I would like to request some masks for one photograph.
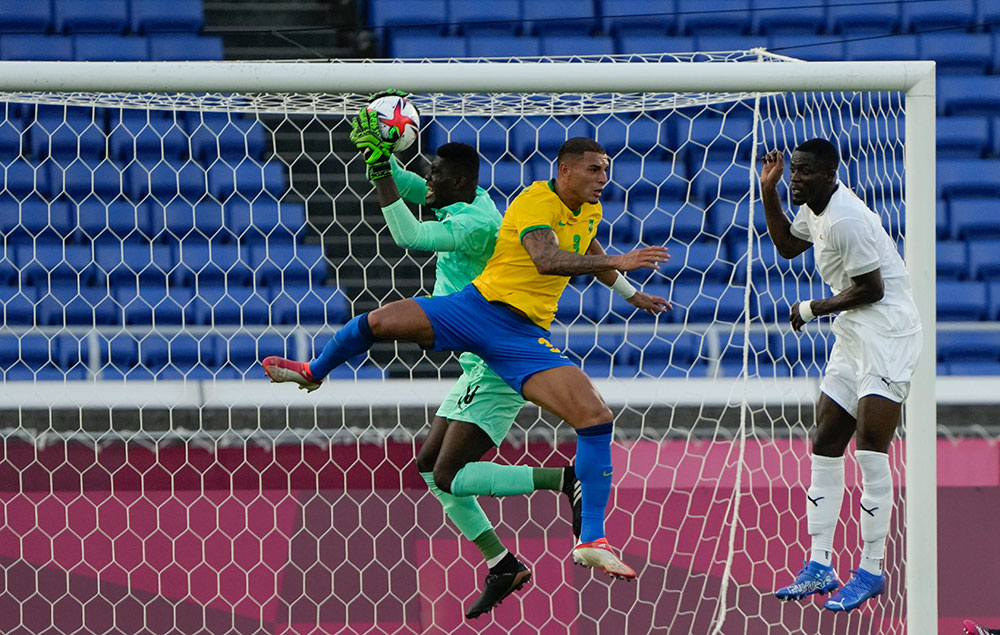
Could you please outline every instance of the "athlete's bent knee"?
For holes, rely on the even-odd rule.
[[[451,495],[451,486],[457,471],[448,466],[435,465],[433,469],[433,476],[435,484],[440,490]]]
[[[432,472],[434,469],[434,465],[437,457],[435,453],[426,448],[426,446],[422,446],[417,455],[416,462],[417,468],[420,473]]]

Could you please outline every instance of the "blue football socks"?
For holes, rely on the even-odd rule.
[[[309,362],[309,370],[315,380],[319,381],[326,377],[333,369],[353,357],[369,350],[376,341],[368,322],[368,313],[364,313],[355,317],[342,327],[325,346],[321,354],[315,359]]]
[[[612,477],[611,451],[610,446],[613,434],[613,424],[608,423],[576,430],[577,436],[577,446],[574,466],[577,477],[581,484],[582,502],[582,524],[580,541],[586,543],[605,537],[604,519],[611,489]]]

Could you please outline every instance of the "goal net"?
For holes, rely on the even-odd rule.
[[[616,415],[615,482],[606,529],[640,576],[634,586],[569,567],[573,542],[567,502],[551,492],[481,502],[505,544],[534,570],[533,582],[490,614],[488,632],[595,633],[904,633],[917,615],[936,620],[934,579],[912,585],[912,575],[935,567],[913,557],[916,544],[934,559],[934,478],[906,468],[917,458],[933,460],[933,397],[925,364],[914,381],[914,400],[931,440],[904,426],[891,452],[897,503],[887,551],[888,591],[861,611],[834,617],[812,601],[781,604],[771,594],[795,575],[809,547],[804,520],[809,444],[819,379],[833,340],[827,319],[793,334],[786,318],[794,301],[826,295],[808,253],[790,261],[778,257],[767,234],[756,181],[762,154],[818,136],[836,141],[844,158],[839,177],[875,211],[906,254],[933,241],[933,216],[932,176],[912,174],[911,152],[933,152],[933,94],[913,92],[930,67],[914,64],[808,64],[758,51],[649,57],[380,64],[0,64],[0,232],[2,479],[0,630],[7,632],[415,633],[472,632],[462,616],[487,570],[474,546],[456,532],[418,474],[413,460],[437,406],[460,371],[454,356],[424,352],[409,344],[382,344],[341,368],[314,394],[268,384],[258,360],[273,354],[307,360],[353,315],[433,289],[434,257],[394,246],[349,138],[349,119],[379,88],[407,88],[421,111],[421,141],[401,159],[419,173],[440,143],[473,143],[483,159],[480,180],[502,210],[529,182],[551,178],[557,147],[574,135],[596,138],[612,157],[599,238],[610,253],[650,244],[668,245],[672,259],[657,272],[630,272],[633,283],[671,300],[674,310],[656,319],[637,311],[590,277],[573,278],[560,303],[552,338],[592,377]],[[574,455],[571,429],[529,405],[492,461],[548,466],[566,465]],[[860,474],[848,453],[848,494],[837,533],[835,566],[843,579],[859,559]],[[912,269],[918,294],[932,284],[924,326],[933,333],[933,258],[929,269]]]

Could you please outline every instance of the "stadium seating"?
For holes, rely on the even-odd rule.
[[[53,2],[54,16],[53,25],[55,31],[69,34],[76,33],[106,33],[113,34],[125,32],[129,26],[128,15],[128,0],[58,0]]]
[[[529,2],[522,2],[523,32],[534,35],[567,34],[589,35],[597,29],[596,15],[594,3],[590,0],[584,0],[567,3],[560,0],[533,0]]]
[[[752,14],[749,0],[718,0],[709,5],[697,0],[676,0],[676,7],[678,18],[677,33],[691,35],[705,35],[709,34],[726,35],[735,35],[747,33],[752,27]]]
[[[827,32],[831,34],[844,35],[889,35],[899,31],[902,21],[902,17],[897,2],[867,3],[863,7],[851,6],[855,3],[830,3],[828,10]]]
[[[449,21],[452,32],[458,35],[466,35],[487,36],[497,34],[515,35],[521,31],[521,2],[517,0],[492,0],[488,3],[470,2],[458,0],[451,0],[449,7]],[[426,57],[429,53],[425,51],[421,56]],[[442,56],[435,52],[435,56]]]
[[[940,32],[922,34],[918,36],[921,59],[928,59],[936,61],[936,72],[941,74],[952,73],[976,73],[981,74],[989,72],[993,64],[993,44],[991,35],[986,33]]]
[[[158,0],[129,0],[130,12],[130,24],[132,32],[145,34],[162,31],[181,32],[198,32],[204,24],[202,0],[172,0],[168,4]]]
[[[938,158],[978,158],[988,155],[992,150],[992,142],[990,134],[990,122],[987,117],[975,116],[967,117],[939,117],[936,123],[936,149]]]
[[[778,34],[791,34],[814,35],[822,32],[826,26],[827,18],[826,8],[820,3],[804,3],[800,5],[790,5],[782,0],[752,0],[753,16],[751,27],[752,33],[765,35]]]
[[[902,22],[901,26],[903,30],[917,32],[935,29],[952,28],[968,28],[975,24],[976,18],[976,4],[974,0],[937,0],[929,2],[900,2]]]

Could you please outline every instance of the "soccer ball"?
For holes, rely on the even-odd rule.
[[[398,138],[393,147],[393,152],[400,152],[410,147],[416,139],[419,131],[419,115],[415,106],[407,99],[397,96],[386,96],[375,99],[367,107],[368,111],[377,111],[380,124],[381,137],[387,141],[390,137],[390,131],[394,129],[398,132]]]

